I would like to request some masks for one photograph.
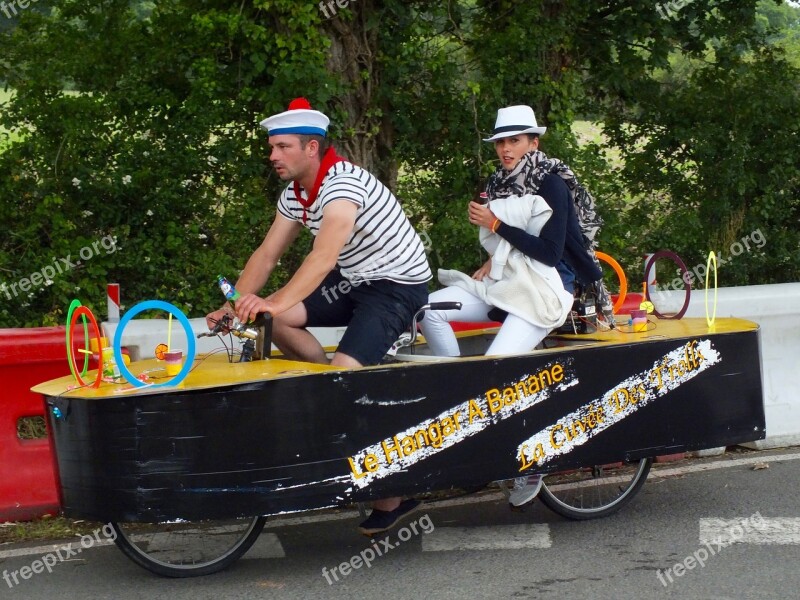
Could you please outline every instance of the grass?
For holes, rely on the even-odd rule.
[[[607,142],[602,134],[602,124],[589,121],[575,121],[571,129],[578,139],[579,144],[583,145],[587,143],[595,143],[599,145],[603,145]]]
[[[18,438],[24,440],[43,439],[47,437],[46,425],[43,417],[23,417],[18,420],[17,425],[17,434]]]
[[[18,139],[17,134],[10,132],[2,126],[0,124],[0,153],[10,144]],[[0,89],[0,107],[1,107],[12,98],[14,92],[11,90]]]
[[[610,147],[602,131],[602,122],[582,121],[574,121],[572,127],[572,131],[576,135],[579,145],[583,146],[590,143],[598,145],[604,152],[610,164],[614,167],[621,167],[623,162],[621,158],[621,154],[619,149],[614,147]]]
[[[68,519],[60,516],[46,516],[32,521],[0,523],[0,550],[3,544],[38,541],[67,540],[79,537],[86,534],[90,534],[103,527],[104,524],[89,521]]]

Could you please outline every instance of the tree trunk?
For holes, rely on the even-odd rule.
[[[378,93],[381,83],[381,68],[379,62],[379,30],[374,20],[370,26],[369,15],[374,15],[378,10],[373,0],[359,0],[357,4],[351,3],[347,8],[352,18],[347,18],[342,14],[333,15],[322,25],[331,40],[330,56],[327,64],[332,73],[337,73],[346,86],[334,100],[335,112],[333,117],[340,120],[332,125],[342,133],[334,142],[341,154],[374,174],[392,190],[396,189],[398,166],[392,155],[394,132],[388,106],[379,104]]]

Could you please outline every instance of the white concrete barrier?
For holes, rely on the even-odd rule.
[[[718,288],[717,317],[737,317],[757,322],[761,329],[761,349],[767,431],[767,438],[751,445],[760,449],[796,445],[800,445],[800,396],[794,376],[800,369],[800,283]],[[129,349],[133,360],[153,357],[156,346],[160,343],[166,343],[167,327],[165,320],[140,319],[130,322],[124,333],[122,345]],[[677,312],[683,304],[684,296],[682,292],[660,292],[655,301],[660,312]],[[325,348],[335,349],[343,334],[345,327],[310,329]],[[706,317],[704,290],[693,290],[686,317]],[[208,352],[224,348],[218,338],[196,338],[198,352]],[[186,338],[181,325],[173,320],[172,346],[186,348]],[[208,330],[204,318],[189,319],[195,335]],[[104,333],[112,340],[118,323],[103,322]],[[713,310],[713,291],[709,291],[709,311]],[[239,348],[239,340],[234,338],[235,348]]]
[[[753,321],[759,324],[761,331],[761,350],[767,432],[766,439],[749,445],[761,449],[800,444],[800,395],[797,384],[797,376],[800,369],[800,283],[718,288],[716,317],[737,317]],[[653,296],[660,313],[677,312],[683,304],[685,294],[681,292],[661,292],[662,296]],[[706,317],[705,290],[693,290],[686,317]],[[713,314],[713,289],[708,292],[708,311]]]

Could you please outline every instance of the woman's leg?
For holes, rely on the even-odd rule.
[[[487,351],[486,355],[505,355],[522,353],[532,351],[546,336],[549,330],[532,324],[510,313],[506,318],[496,337]]]
[[[429,297],[429,302],[457,301],[462,303],[461,310],[428,310],[419,325],[424,336],[434,355],[441,356],[461,356],[457,340],[449,322],[454,321],[474,322],[489,321],[488,313],[492,307],[467,291],[455,286],[451,286],[432,293]]]

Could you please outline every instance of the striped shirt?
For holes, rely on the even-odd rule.
[[[422,241],[405,215],[395,196],[373,175],[360,167],[346,161],[334,164],[323,179],[316,201],[307,209],[307,220],[305,225],[315,237],[321,226],[324,209],[330,201],[344,200],[352,202],[358,206],[354,229],[339,254],[337,264],[343,276],[352,282],[368,280],[386,279],[405,284],[424,283],[432,277]],[[294,187],[292,183],[280,195],[277,209],[287,219],[303,223],[303,207],[295,196]],[[302,198],[307,199],[307,191],[301,187]]]

